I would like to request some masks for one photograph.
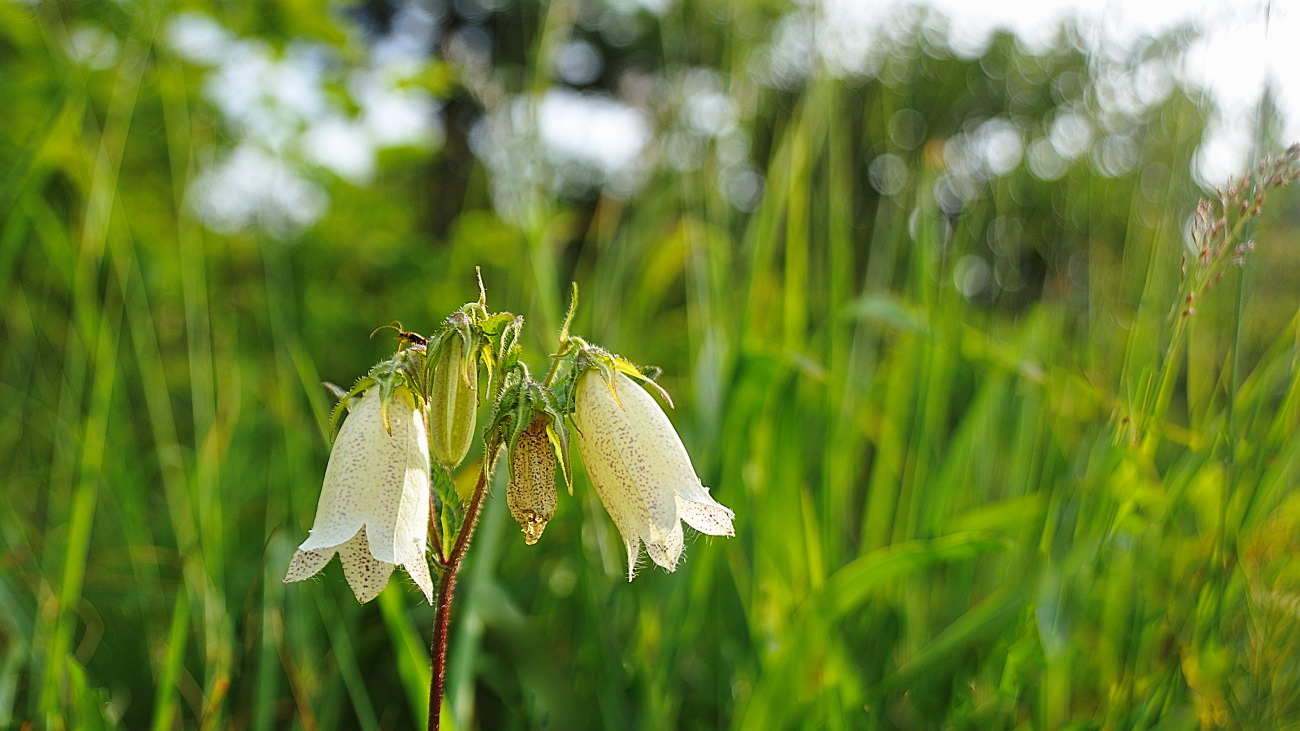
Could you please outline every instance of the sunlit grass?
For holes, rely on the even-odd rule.
[[[953,59],[890,59],[905,84],[850,85],[821,75],[781,93],[754,87],[742,48],[711,49],[734,85],[766,98],[750,130],[765,187],[756,211],[740,212],[719,189],[711,161],[683,173],[658,172],[634,199],[583,205],[545,198],[519,227],[493,217],[479,170],[460,218],[444,239],[420,229],[418,172],[403,168],[368,191],[338,186],[331,214],[292,243],[251,233],[222,237],[202,228],[185,196],[217,139],[191,70],[133,29],[114,68],[90,72],[62,52],[69,18],[0,3],[7,67],[26,70],[3,88],[22,112],[0,151],[0,452],[5,488],[0,493],[0,723],[48,728],[397,728],[423,723],[432,610],[406,585],[359,607],[332,566],[323,580],[287,587],[280,583],[295,540],[308,528],[325,464],[326,380],[345,384],[393,346],[367,333],[396,317],[417,331],[473,294],[476,263],[500,307],[528,316],[533,360],[548,352],[573,278],[584,293],[576,330],[661,367],[678,406],[672,416],[713,494],[737,511],[735,540],[688,539],[688,559],[674,575],[647,569],[629,586],[617,535],[582,474],[537,546],[524,547],[495,488],[463,574],[448,680],[446,728],[722,728],[1280,726],[1296,722],[1296,481],[1300,467],[1300,317],[1293,291],[1255,287],[1295,260],[1284,244],[1294,220],[1292,192],[1275,191],[1253,233],[1258,247],[1179,320],[1184,232],[1198,196],[1188,171],[1204,118],[1193,100],[1176,95],[1150,117],[1135,173],[1105,179],[1081,161],[1052,183],[1019,166],[953,213],[938,199],[944,137],[960,131],[937,103],[926,141],[904,148],[889,133],[897,112],[969,85],[968,70]],[[962,292],[962,261],[994,260],[988,234],[1008,218],[1047,223],[1026,237],[1015,259],[1043,269],[1025,288],[989,297]],[[884,152],[908,161],[908,186],[883,196],[869,186],[867,163]],[[690,28],[702,4],[664,21]],[[1159,167],[1168,177],[1141,185],[1141,170]]]

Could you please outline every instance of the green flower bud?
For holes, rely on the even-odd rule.
[[[510,448],[510,476],[507,488],[507,502],[512,518],[520,524],[527,545],[534,545],[540,537],[548,521],[554,516],[557,500],[555,480],[557,461],[548,432],[549,417],[538,413]]]
[[[432,371],[429,402],[430,412],[430,448],[434,457],[448,469],[453,469],[463,461],[474,438],[478,395],[478,369],[472,352],[466,357],[464,337],[454,334],[444,342],[437,355]]]

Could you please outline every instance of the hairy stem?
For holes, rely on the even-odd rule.
[[[483,500],[486,494],[490,467],[485,459],[461,529],[451,553],[444,563],[439,586],[431,651],[432,667],[429,701],[428,730],[433,731],[440,729],[440,710],[444,691],[449,623],[457,574],[478,520]]]

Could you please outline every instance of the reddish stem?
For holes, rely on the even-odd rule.
[[[439,587],[431,652],[432,662],[428,726],[429,731],[437,731],[440,727],[440,713],[445,683],[445,676],[449,622],[457,574],[478,520],[488,481],[488,469],[486,461],[480,471],[480,475],[466,513],[465,519],[450,555],[444,563]]]

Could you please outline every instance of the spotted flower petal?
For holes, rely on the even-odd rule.
[[[372,600],[386,584],[395,566],[402,566],[432,604],[433,588],[426,557],[429,510],[430,463],[423,418],[408,388],[398,387],[387,406],[389,429],[384,428],[379,387],[369,389],[343,423],[331,453],[312,530],[291,561],[285,581],[300,581],[318,573],[337,552],[346,578],[360,602]]]
[[[617,371],[610,382],[617,398],[598,371],[590,370],[580,376],[576,385],[574,422],[578,430],[579,449],[589,475],[601,499],[618,528],[627,549],[630,581],[635,573],[635,566],[642,543],[653,562],[673,572],[683,549],[682,520],[702,533],[732,537],[734,512],[713,499],[696,474],[684,446],[660,406],[647,391]]]

